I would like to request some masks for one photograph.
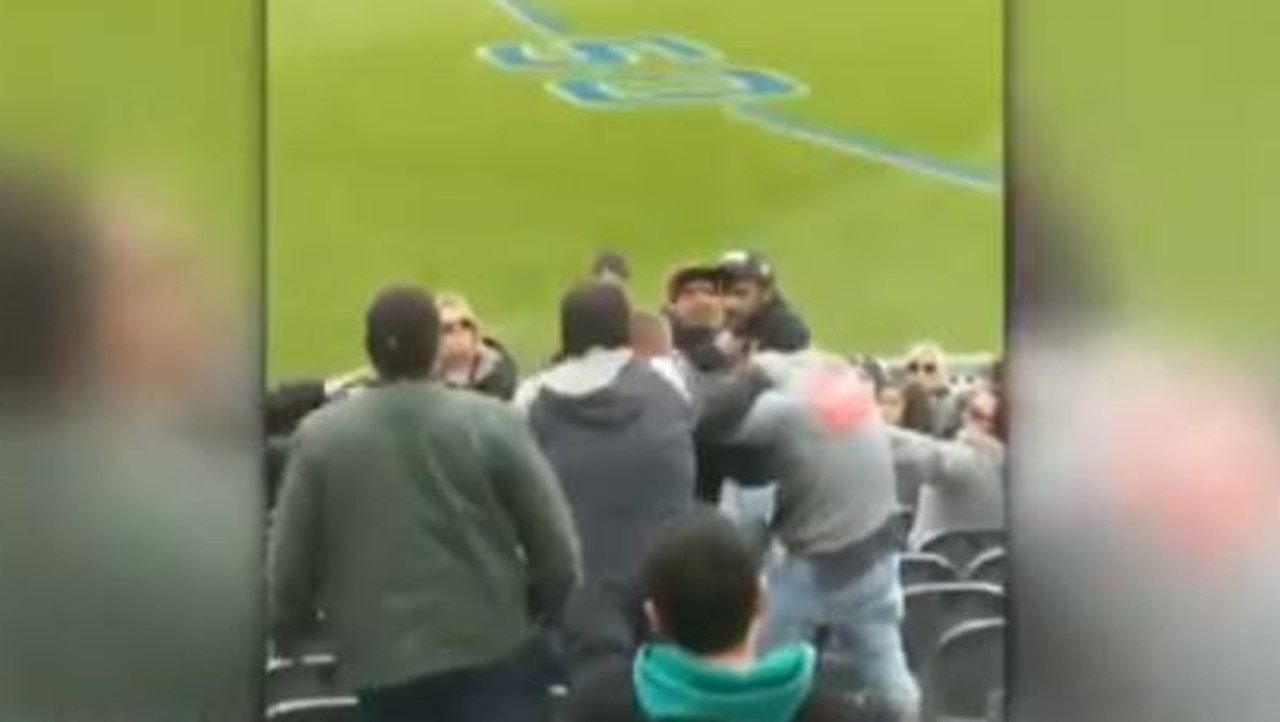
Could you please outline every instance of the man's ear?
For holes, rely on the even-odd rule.
[[[665,636],[666,632],[664,625],[655,605],[651,599],[645,599],[643,603],[644,614],[648,625],[651,632],[657,636]]]

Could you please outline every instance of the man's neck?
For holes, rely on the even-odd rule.
[[[741,672],[749,671],[755,664],[757,657],[754,645],[748,640],[736,647],[723,653],[704,656],[703,660],[712,666],[721,667]]]

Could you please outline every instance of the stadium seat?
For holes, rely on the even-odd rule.
[[[285,702],[270,707],[267,712],[267,722],[359,722],[360,718],[357,701],[354,697],[341,696],[343,697],[327,697]]]
[[[922,719],[926,722],[980,722],[989,718],[992,712],[997,712],[1003,696],[1005,647],[1004,643],[1005,621],[1001,619],[982,619],[964,623],[945,633],[938,645],[924,679]]]
[[[1002,588],[994,585],[978,582],[959,581],[924,584],[905,588],[905,617],[902,628],[903,640],[909,664],[918,674],[926,669],[933,651],[945,632],[965,622],[977,619],[1004,618],[1005,598]]]
[[[917,550],[937,554],[944,557],[957,569],[964,569],[981,553],[993,548],[1005,546],[1006,535],[1003,529],[982,529],[980,530],[955,530],[938,532],[920,543]]]
[[[335,677],[337,665],[336,657],[330,654],[311,654],[291,659],[274,659],[269,662],[266,678],[266,698],[268,708],[284,703],[293,701],[338,696],[338,690]]]
[[[965,570],[964,575],[966,580],[991,583],[1003,588],[1007,585],[1008,567],[1008,557],[1004,548],[993,548],[981,553],[971,561]]]
[[[920,552],[906,552],[900,558],[900,575],[904,586],[912,586],[941,582],[960,581],[960,575],[948,560],[939,555]]]

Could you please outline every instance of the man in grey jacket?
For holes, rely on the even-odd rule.
[[[751,363],[765,371],[775,386],[762,394],[741,425],[728,436],[729,444],[764,452],[764,465],[757,477],[776,480],[777,498],[770,529],[786,550],[786,558],[769,573],[772,604],[763,644],[769,649],[813,638],[820,626],[830,630],[829,655],[847,658],[857,667],[871,694],[903,720],[916,719],[919,706],[919,688],[908,668],[899,633],[905,605],[898,572],[895,477],[887,427],[879,417],[872,384],[845,360],[816,350],[793,353],[756,353]]]
[[[295,437],[270,544],[272,627],[279,652],[288,655],[322,610],[335,638],[343,682],[357,691],[363,716],[374,722],[411,720],[539,722],[548,718],[545,689],[533,642],[540,617],[556,617],[579,576],[579,550],[571,517],[556,477],[518,415],[502,403],[471,392],[450,390],[430,381],[439,339],[439,317],[432,296],[413,288],[392,288],[378,295],[367,315],[366,347],[379,381],[366,391],[318,410],[304,421]]]

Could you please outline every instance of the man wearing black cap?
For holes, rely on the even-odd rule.
[[[810,332],[808,326],[792,309],[781,294],[774,269],[760,253],[746,251],[733,251],[722,257],[719,268],[725,280],[725,308],[727,319],[737,350],[746,353],[762,350],[788,352],[803,350],[810,345]]]
[[[687,265],[676,270],[667,281],[667,305],[664,311],[671,323],[674,345],[694,369],[704,373],[723,370],[730,365],[731,359],[715,341],[724,324],[724,306],[720,291],[726,278],[718,267],[710,265]]]
[[[400,287],[380,292],[367,313],[365,345],[379,379],[370,389],[312,413],[295,434],[270,545],[272,627],[278,650],[288,656],[322,612],[338,647],[341,682],[357,692],[364,719],[387,722],[412,719],[546,721],[545,684],[533,642],[538,619],[557,615],[578,577],[579,553],[572,521],[559,484],[520,418],[502,403],[477,394],[450,390],[430,381],[439,342],[439,317],[434,299],[422,290]]]

